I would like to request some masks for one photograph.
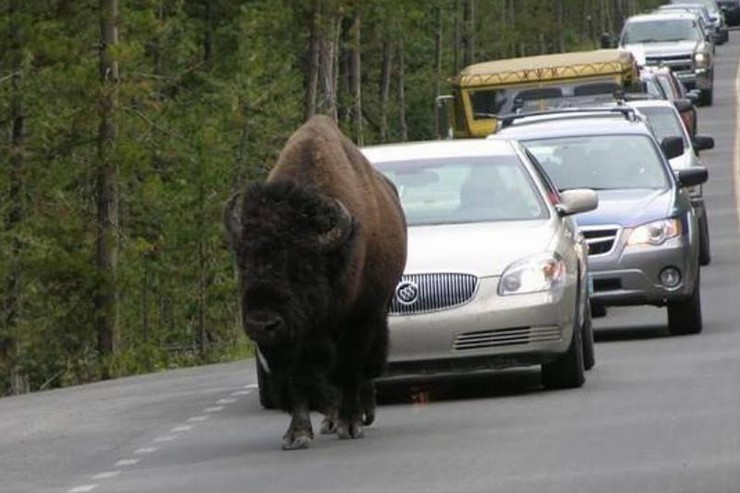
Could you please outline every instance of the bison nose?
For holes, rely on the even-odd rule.
[[[284,322],[280,316],[274,315],[261,314],[257,316],[248,317],[246,321],[246,334],[259,343],[265,343],[276,342],[281,338],[284,331]]]

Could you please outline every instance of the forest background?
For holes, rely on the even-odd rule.
[[[0,0],[0,341],[0,395],[15,394],[176,367],[242,358],[252,352],[240,328],[234,271],[222,227],[222,207],[229,196],[251,179],[263,178],[289,134],[314,113],[330,114],[358,145],[434,138],[434,97],[449,90],[446,80],[464,66],[478,61],[595,48],[602,32],[617,33],[625,17],[656,5],[659,0]]]

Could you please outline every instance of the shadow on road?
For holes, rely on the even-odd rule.
[[[538,392],[544,392],[541,384],[539,367],[525,369],[477,372],[473,374],[417,378],[407,378],[378,382],[378,404],[391,404],[408,403],[423,404],[431,402],[516,396]]]

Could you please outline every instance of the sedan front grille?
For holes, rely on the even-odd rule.
[[[398,284],[391,302],[390,315],[403,315],[423,313],[454,308],[469,302],[474,296],[478,283],[478,279],[475,275],[455,273],[433,273],[428,274],[414,274],[404,275]]]
[[[589,256],[605,255],[610,253],[615,247],[620,230],[620,226],[591,226],[580,228],[581,232],[585,238],[589,248]]]
[[[558,341],[562,338],[558,327],[553,326],[551,327],[522,327],[492,330],[487,330],[464,333],[457,336],[453,344],[453,350],[460,351],[520,345],[541,342],[549,342]]]

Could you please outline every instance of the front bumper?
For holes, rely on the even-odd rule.
[[[623,241],[626,236],[623,231],[617,248],[611,254],[589,257],[589,263],[593,284],[592,302],[603,305],[651,305],[662,306],[672,300],[684,299],[693,292],[698,267],[695,247],[690,246],[687,234],[668,240],[660,246],[639,246],[625,247]],[[677,268],[681,274],[681,282],[675,287],[669,289],[660,282],[660,273],[667,267]]]
[[[480,278],[476,294],[470,302],[460,307],[428,313],[389,316],[390,346],[387,376],[457,372],[481,369],[496,369],[545,363],[553,361],[566,352],[573,334],[577,293],[577,281],[569,278],[565,285],[552,292],[505,296],[499,296],[497,292],[500,277]]]
[[[677,78],[685,85],[688,90],[694,89],[707,90],[712,89],[713,83],[712,71],[708,68],[697,68],[691,71],[684,71],[676,72]]]

